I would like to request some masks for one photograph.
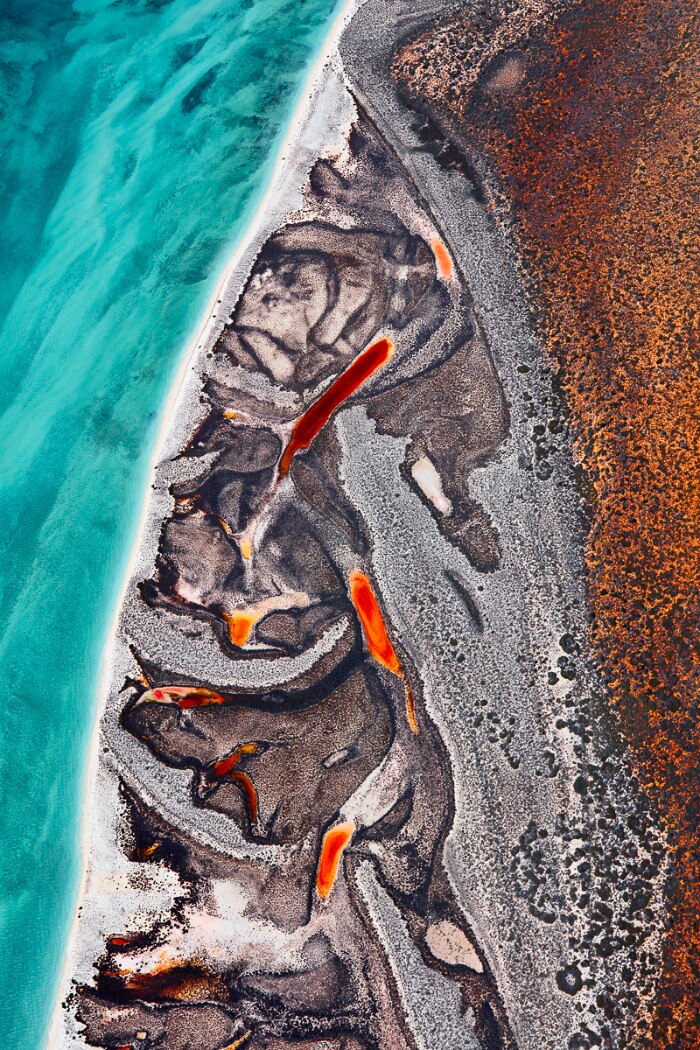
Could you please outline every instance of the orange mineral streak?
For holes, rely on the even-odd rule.
[[[212,776],[217,780],[226,777],[241,788],[245,799],[250,819],[253,823],[257,822],[259,809],[258,795],[254,783],[249,775],[236,769],[242,757],[251,754],[255,754],[258,750],[258,745],[254,743],[249,743],[239,747],[229,755],[213,763],[210,768]]]
[[[351,599],[360,619],[370,653],[379,662],[394,674],[402,677],[402,670],[397,656],[388,634],[382,613],[370,582],[364,573],[354,569],[349,576]]]
[[[256,823],[258,818],[259,806],[257,792],[252,780],[246,773],[239,771],[234,771],[229,774],[229,779],[238,785],[242,789],[248,811],[249,818],[252,823]]]
[[[674,877],[662,967],[654,1000],[640,1016],[630,1045],[657,1050],[696,1050],[700,1045],[699,961],[700,955],[700,645],[700,374],[698,261],[700,173],[700,97],[697,74],[700,51],[700,7],[695,0],[583,0],[531,35],[523,81],[511,96],[472,95],[464,83],[465,49],[484,45],[466,24],[458,35],[415,44],[395,61],[394,72],[414,98],[427,104],[458,145],[485,154],[489,169],[499,177],[528,269],[544,335],[557,366],[591,506],[591,521],[586,552],[594,643],[639,776],[661,816],[671,844]]]
[[[242,757],[248,754],[255,754],[258,750],[258,745],[254,743],[243,745],[227,756],[215,762],[211,768],[214,777],[219,778],[228,774],[240,761]]]
[[[369,579],[359,570],[353,570],[349,576],[351,599],[360,619],[367,644],[372,656],[390,671],[403,679],[406,702],[406,715],[411,731],[417,736],[419,731],[416,719],[413,694],[388,634],[383,616]]]
[[[252,630],[259,618],[259,614],[242,612],[236,612],[232,614],[222,614],[228,628],[229,637],[232,644],[238,647],[244,647],[249,639]]]
[[[316,882],[317,894],[323,899],[328,897],[332,889],[337,876],[341,855],[350,842],[355,831],[355,825],[353,821],[348,821],[331,828],[326,832],[323,838],[319,859]]]
[[[443,280],[448,281],[452,278],[453,270],[453,264],[450,256],[442,241],[435,236],[431,241],[431,247],[435,257],[438,274]]]
[[[297,451],[308,448],[314,439],[340,405],[359,389],[372,375],[390,359],[394,352],[394,346],[390,339],[382,338],[363,351],[331,384],[327,389],[299,418],[294,426],[291,437],[281,457],[278,472],[280,479],[287,474],[293,458]]]
[[[247,534],[236,536],[236,538],[242,558],[246,561],[248,561],[252,558],[253,548],[251,537]]]

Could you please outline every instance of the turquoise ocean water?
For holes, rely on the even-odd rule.
[[[80,807],[88,743],[95,716],[100,656],[134,535],[147,482],[150,457],[170,383],[225,261],[261,196],[305,78],[340,5],[333,0],[3,0],[0,9],[0,677],[2,685],[0,811],[0,1027],[2,1045],[15,1050],[37,1050],[43,1044],[78,884]]]

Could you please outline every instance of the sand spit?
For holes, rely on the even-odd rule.
[[[607,719],[587,648],[581,524],[561,409],[527,316],[510,248],[490,219],[475,180],[404,102],[389,74],[395,47],[452,6],[367,2],[334,39],[300,114],[253,233],[232,262],[172,399],[138,546],[115,627],[88,816],[87,875],[52,1046],[278,1048],[476,1047],[524,1050],[621,1046],[626,1020],[607,1009],[615,999],[631,1013],[649,991],[662,851],[643,818],[616,730]],[[615,929],[647,928],[644,950],[632,959]],[[645,895],[645,916],[630,913],[630,893]],[[544,456],[533,438],[541,425],[552,435]],[[629,828],[624,851],[612,845],[621,826]]]

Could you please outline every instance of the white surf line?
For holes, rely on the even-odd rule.
[[[80,827],[81,876],[74,903],[72,923],[64,945],[61,971],[55,994],[55,1003],[43,1046],[44,1050],[50,1050],[60,1045],[63,1012],[62,1003],[71,976],[70,967],[78,937],[80,906],[86,892],[89,857],[90,798],[98,772],[100,727],[111,682],[115,643],[121,610],[136,567],[147,526],[151,485],[169,437],[179,403],[198,350],[205,346],[218,321],[216,309],[246,252],[264,226],[265,216],[277,194],[283,192],[285,169],[310,115],[316,86],[327,64],[336,52],[342,32],[356,10],[366,0],[346,0],[336,17],[308,73],[276,159],[267,187],[254,214],[233,250],[215,290],[209,299],[193,338],[187,345],[166,399],[153,449],[138,522],[127,564],[113,609],[113,614],[102,650],[93,725],[86,760]],[[318,142],[319,151],[324,143]]]

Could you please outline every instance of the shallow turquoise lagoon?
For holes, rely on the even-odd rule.
[[[0,520],[1,802],[0,809],[1,1043],[16,1050],[38,1050],[45,1036],[78,885],[80,811],[87,747],[95,715],[100,658],[147,486],[149,459],[170,383],[225,261],[261,196],[302,85],[339,6],[336,0],[37,0],[0,3],[0,324]]]

